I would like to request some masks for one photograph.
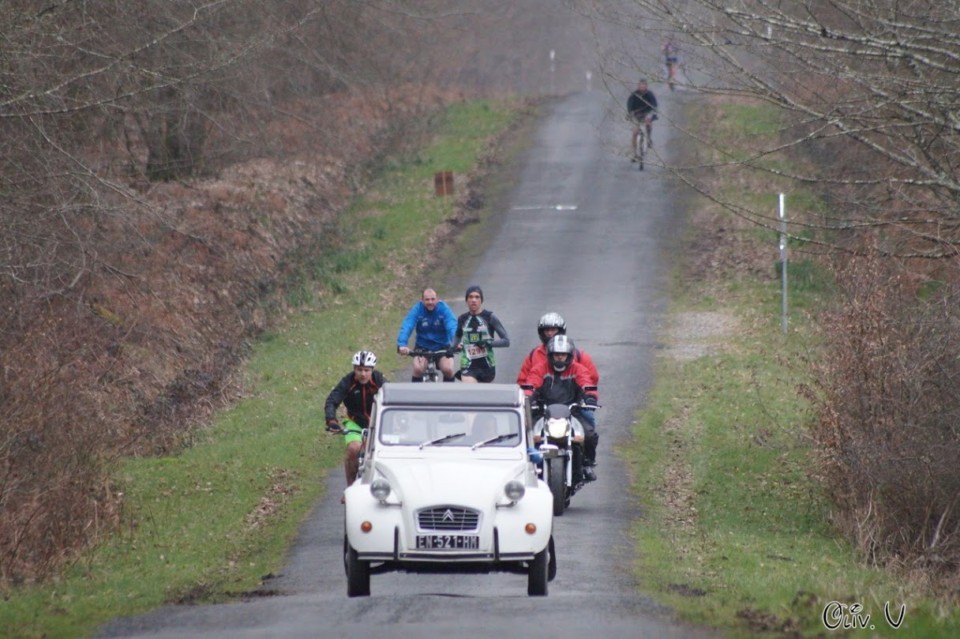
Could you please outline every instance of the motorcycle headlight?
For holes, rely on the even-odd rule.
[[[568,432],[569,424],[568,420],[560,418],[552,418],[547,420],[546,429],[549,436],[556,439],[565,437]]]
[[[391,487],[388,481],[382,478],[378,478],[373,480],[370,487],[370,492],[374,498],[381,502],[385,501],[389,496],[391,492]]]
[[[525,487],[519,480],[511,480],[505,485],[504,492],[508,499],[514,502],[521,500],[525,493]]]

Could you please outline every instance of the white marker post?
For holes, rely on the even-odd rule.
[[[592,91],[592,72],[588,70],[586,73],[587,90],[588,92]]]
[[[788,309],[787,294],[788,290],[787,283],[787,226],[785,216],[785,197],[783,193],[779,193],[780,240],[779,244],[782,280],[782,317],[781,324],[783,333],[787,332],[788,317],[787,315]]]
[[[554,82],[555,62],[555,58],[556,54],[555,50],[551,49],[549,53],[550,63],[550,95],[554,95]]]

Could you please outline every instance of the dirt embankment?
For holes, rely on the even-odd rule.
[[[426,134],[412,126],[444,104],[463,98],[458,92],[410,86],[373,96],[356,92],[288,105],[270,125],[270,134],[283,153],[235,164],[213,177],[183,182],[121,184],[128,191],[114,218],[89,219],[86,236],[98,238],[96,244],[85,247],[92,260],[72,289],[54,297],[19,301],[17,330],[0,335],[0,415],[4,445],[0,450],[0,582],[15,583],[36,579],[117,523],[121,498],[108,486],[106,470],[118,456],[170,452],[190,441],[193,426],[203,422],[214,408],[237,397],[234,373],[250,339],[283,316],[311,266],[342,241],[335,228],[338,215],[362,187],[370,167],[390,144]],[[389,99],[390,110],[378,107]]]

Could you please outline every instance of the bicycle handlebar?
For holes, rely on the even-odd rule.
[[[449,357],[447,349],[439,350],[435,351],[416,348],[408,351],[407,355],[410,357],[423,357],[429,359],[438,359],[442,357]]]

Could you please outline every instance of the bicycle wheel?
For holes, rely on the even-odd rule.
[[[644,157],[646,148],[645,131],[641,128],[637,136],[637,145],[634,151],[638,166],[638,170],[642,171],[644,168]]]

